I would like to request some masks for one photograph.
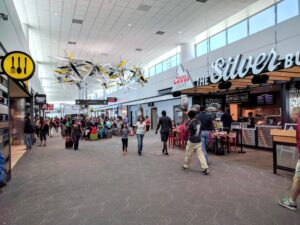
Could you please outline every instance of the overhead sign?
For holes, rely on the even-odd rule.
[[[238,103],[244,103],[249,101],[249,94],[247,93],[243,93],[239,94],[230,94],[226,95],[226,102],[227,104]]]
[[[47,104],[47,109],[49,110],[53,110],[54,108],[54,104]]]
[[[46,95],[44,94],[36,94],[35,97],[35,104],[46,104]]]
[[[182,64],[177,67],[176,76],[173,82],[173,85],[172,92],[174,92],[194,87],[193,81],[190,75],[188,70],[184,69],[183,65]]]
[[[25,81],[30,79],[33,75],[35,71],[35,64],[32,58],[26,53],[19,51],[14,51],[5,55],[3,59],[2,58],[1,66],[3,73],[10,77],[10,78],[21,81]]]
[[[75,104],[78,105],[107,105],[108,101],[106,100],[75,100]]]
[[[108,97],[107,100],[107,102],[112,103],[117,102],[117,98],[113,97]]]
[[[256,58],[252,56],[242,59],[244,55],[240,54],[234,57],[229,57],[227,61],[223,58],[217,59],[212,65],[214,72],[210,75],[209,79],[209,83],[213,84],[218,83],[224,81],[233,80],[238,78],[242,78],[249,75],[258,75],[262,73],[275,71],[281,69],[285,69],[290,68],[294,66],[300,66],[300,51],[296,52],[296,54],[287,54],[283,60],[279,60],[279,56],[275,49],[272,49],[269,54],[263,53],[259,54]],[[198,86],[203,86],[202,84]]]

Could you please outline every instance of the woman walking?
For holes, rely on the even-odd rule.
[[[44,141],[44,145],[45,147],[46,145],[46,137],[49,132],[49,126],[47,121],[44,121],[44,120],[41,116],[38,127],[39,129],[39,135],[40,139],[41,143],[40,141],[40,146],[42,146]]]
[[[122,126],[121,133],[122,141],[122,145],[123,155],[126,155],[127,154],[128,142],[128,138],[129,130],[127,126],[128,125],[124,123]]]
[[[75,151],[78,150],[80,137],[81,137],[82,131],[80,126],[77,120],[72,127],[71,132],[71,136],[73,140],[74,144],[74,149]]]
[[[139,118],[138,122],[136,124],[136,128],[135,126],[137,138],[138,144],[138,155],[140,156],[142,155],[143,145],[143,141],[144,135],[146,132],[146,125],[143,117],[142,114]]]

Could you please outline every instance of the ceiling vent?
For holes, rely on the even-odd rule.
[[[144,49],[138,48],[136,48],[135,51],[142,51]]]
[[[154,34],[160,35],[164,35],[166,33],[163,31],[158,31]]]
[[[203,3],[207,2],[207,0],[195,0],[198,2]]]
[[[148,11],[152,8],[150,7],[152,6],[144,4],[140,4],[137,9],[138,10],[147,12]]]
[[[83,20],[78,19],[74,19],[73,18],[72,23],[77,24],[82,24],[83,22]]]
[[[101,53],[102,58],[103,57],[106,57],[110,54],[106,53]]]
[[[68,44],[72,45],[76,45],[76,42],[74,41],[68,41]]]

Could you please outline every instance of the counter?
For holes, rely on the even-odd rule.
[[[273,142],[271,134],[271,129],[281,129],[281,126],[273,126],[261,125],[256,127],[257,129],[257,144],[258,148],[265,148],[272,149],[273,147]]]
[[[298,159],[298,151],[296,145],[296,132],[297,131],[293,130],[272,129],[271,128],[270,133],[273,138],[273,172],[276,173],[278,169],[293,172],[295,171],[295,167],[297,163]]]

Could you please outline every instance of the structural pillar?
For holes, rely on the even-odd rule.
[[[188,61],[194,58],[195,58],[195,51],[193,43],[189,42],[185,43],[182,43],[181,46],[181,62],[183,63]]]

